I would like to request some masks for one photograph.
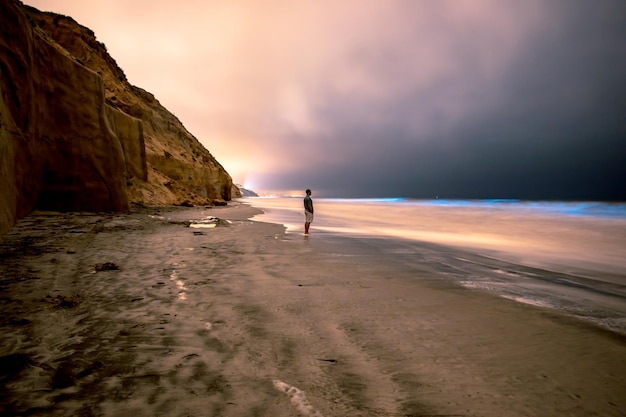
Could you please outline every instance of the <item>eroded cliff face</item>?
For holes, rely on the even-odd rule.
[[[0,0],[0,131],[0,236],[18,219],[36,209],[102,211],[126,211],[132,203],[147,205],[206,204],[221,203],[240,195],[227,172],[184,126],[149,93],[128,83],[124,74],[91,31],[68,17],[39,11],[14,0]]]
[[[6,231],[16,220],[34,209],[104,211],[128,209],[123,151],[119,139],[109,127],[105,111],[103,82],[99,75],[81,65],[31,27],[19,4],[8,0],[0,0],[0,13],[2,20],[0,27],[0,141],[0,193],[0,232]]]

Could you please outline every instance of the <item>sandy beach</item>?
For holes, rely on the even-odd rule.
[[[383,240],[350,238],[316,239],[314,224],[310,238],[286,233],[282,225],[249,221],[259,210],[236,202],[222,208],[140,208],[128,214],[63,213],[37,212],[22,220],[0,240],[1,335],[0,368],[0,414],[10,416],[582,416],[626,416],[626,338],[553,311],[519,303],[442,279],[440,270],[424,257],[401,263],[380,248],[387,244]]]

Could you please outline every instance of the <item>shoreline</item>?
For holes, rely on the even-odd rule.
[[[285,232],[285,226],[248,220],[258,209],[240,203],[216,208],[141,209],[130,214],[36,213],[24,219],[0,240],[3,302],[0,411],[6,414],[127,416],[160,415],[276,415],[335,416],[443,415],[509,416],[542,415],[622,415],[626,409],[623,359],[626,355],[626,339],[555,312],[517,303],[442,278],[444,263],[435,268],[430,253],[403,263],[364,240],[302,238]],[[189,228],[187,223],[209,215],[229,221],[211,228]],[[96,265],[108,263],[120,268],[96,271]]]
[[[459,244],[455,239],[445,242],[429,239],[427,235],[422,239],[400,235],[393,231],[364,228],[351,229],[352,221],[347,218],[336,219],[331,214],[313,225],[314,240],[325,239],[333,240],[342,239],[349,245],[350,240],[370,243],[374,247],[400,262],[410,262],[413,256],[425,257],[424,262],[442,267],[437,270],[441,279],[448,279],[467,288],[486,291],[511,300],[553,310],[558,313],[569,315],[626,336],[626,288],[623,284],[626,277],[622,272],[609,273],[605,265],[586,268],[565,262],[543,261],[537,255],[526,252],[526,257],[518,253],[469,244]],[[298,236],[303,226],[295,221],[298,217],[290,201],[283,206],[261,201],[261,208],[270,211],[254,217],[254,220],[280,223],[285,220],[286,234]],[[337,207],[323,207],[330,213],[334,213]],[[243,202],[254,205],[255,199],[244,199]],[[398,224],[396,228],[403,230],[402,225]],[[366,218],[361,223],[370,220]]]

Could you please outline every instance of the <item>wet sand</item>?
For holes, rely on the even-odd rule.
[[[518,303],[485,292],[464,288],[440,276],[442,271],[425,257],[402,263],[381,249],[382,241],[362,239],[316,239],[314,226],[310,238],[285,233],[281,225],[248,221],[257,209],[235,203],[223,208],[139,209],[128,215],[37,212],[22,221],[0,240],[1,347],[0,354],[0,414],[20,416],[417,416],[438,415],[477,416],[626,416],[626,340],[621,336],[552,311]],[[189,227],[190,221],[210,216],[219,218],[214,228]]]

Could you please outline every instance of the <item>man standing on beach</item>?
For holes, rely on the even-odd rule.
[[[314,215],[313,203],[311,197],[311,190],[307,188],[306,192],[306,196],[304,199],[305,221],[305,235],[309,235],[309,228],[312,221],[313,221]]]

